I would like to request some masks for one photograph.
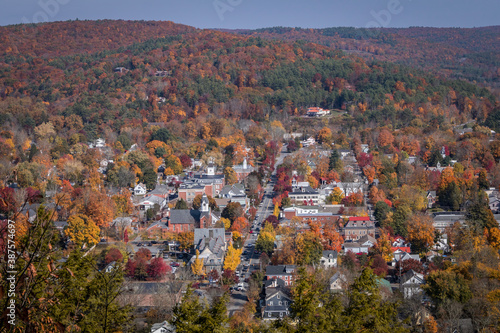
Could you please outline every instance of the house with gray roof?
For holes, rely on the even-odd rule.
[[[278,279],[278,278],[284,281],[286,286],[290,286],[292,285],[294,280],[295,280],[295,276],[296,266],[294,265],[268,265],[266,268],[266,278],[267,280]]]
[[[410,298],[415,295],[423,291],[421,287],[425,282],[423,274],[410,270],[402,275],[400,281],[400,290],[405,298]]]
[[[339,292],[347,288],[348,283],[345,275],[339,272],[336,272],[329,280],[329,288],[331,292]]]
[[[308,205],[317,205],[319,202],[319,192],[311,187],[312,186],[306,185],[301,184],[292,188],[292,191],[288,193],[289,198],[291,199],[292,203],[302,204],[304,203]]]
[[[292,299],[284,281],[278,278],[270,281],[266,281],[265,288],[265,295],[263,300],[261,300],[261,312],[263,320],[274,320],[282,318],[288,316],[290,313],[290,307],[292,303]]]
[[[323,267],[328,268],[337,267],[337,261],[338,253],[337,251],[329,250],[325,250],[322,252],[322,256],[320,259],[320,263]]]

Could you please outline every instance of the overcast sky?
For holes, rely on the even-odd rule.
[[[200,28],[256,28],[278,26],[317,28],[343,26],[366,27],[397,27],[420,26],[445,27],[474,27],[494,25],[500,25],[500,0],[307,0],[154,0],[0,0],[0,25],[81,19],[168,20]]]

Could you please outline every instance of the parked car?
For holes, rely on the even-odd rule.
[[[142,245],[142,243],[138,243],[137,246],[137,247],[141,247]]]

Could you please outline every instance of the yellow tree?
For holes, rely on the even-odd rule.
[[[231,244],[228,249],[224,262],[224,270],[229,269],[233,271],[235,271],[240,263],[240,258],[242,253],[242,249],[235,249]]]
[[[200,259],[199,256],[199,250],[196,250],[196,258],[191,266],[192,272],[195,275],[204,275],[204,270],[203,259]]]
[[[432,219],[429,215],[423,214],[414,214],[409,220],[407,225],[408,235],[408,240],[411,244],[414,249],[419,253],[424,253],[428,251],[434,244],[435,228],[434,228]]]
[[[121,216],[125,216],[130,215],[133,211],[133,204],[130,197],[130,193],[126,190],[122,190],[122,192],[111,197],[114,203],[115,209],[115,217]]]
[[[391,247],[392,245],[389,236],[389,234],[382,230],[375,246],[375,250],[381,255],[386,262],[388,262],[392,260],[393,259],[393,255]]]
[[[236,173],[232,167],[226,167],[224,170],[224,175],[226,183],[226,184],[231,185],[237,183],[238,179]]]
[[[194,243],[194,233],[193,231],[190,231],[186,232],[181,232],[176,234],[176,241],[179,242],[179,248],[181,251],[190,249],[191,247]]]
[[[92,219],[85,215],[81,214],[71,216],[68,220],[68,226],[65,228],[64,233],[75,245],[79,247],[84,244],[91,245],[97,244],[99,236],[100,230],[96,225]]]
[[[326,143],[331,141],[332,139],[332,133],[330,129],[326,127],[323,127],[318,133],[317,137],[317,141],[322,144],[322,143]]]
[[[489,245],[497,250],[499,250],[500,248],[500,229],[498,228],[491,228],[489,229],[485,229],[486,236],[487,236],[488,243],[491,244]]]
[[[227,218],[221,217],[220,222],[222,222],[226,231],[227,230],[231,227],[231,221]]]
[[[280,212],[279,205],[277,202],[274,207],[273,215],[276,215],[274,216],[279,217]]]
[[[343,191],[338,187],[335,187],[330,194],[326,199],[327,202],[333,204],[340,204],[340,203],[345,196]]]

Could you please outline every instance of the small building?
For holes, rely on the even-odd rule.
[[[291,286],[295,280],[295,276],[296,266],[294,265],[268,265],[266,268],[266,279],[269,280],[276,279],[280,279],[284,281],[286,286]]]
[[[143,195],[145,195],[147,192],[146,186],[142,183],[138,183],[134,188],[134,195],[138,196]]]
[[[410,298],[415,295],[420,293],[424,290],[420,287],[425,283],[423,274],[410,270],[402,275],[400,281],[400,290],[405,298]]]
[[[346,289],[348,285],[347,279],[345,275],[339,272],[336,272],[329,280],[329,288],[331,292],[341,292],[341,291]]]
[[[338,253],[337,251],[330,250],[326,250],[322,252],[322,256],[320,259],[320,263],[323,267],[328,268],[337,267],[337,263]]]

